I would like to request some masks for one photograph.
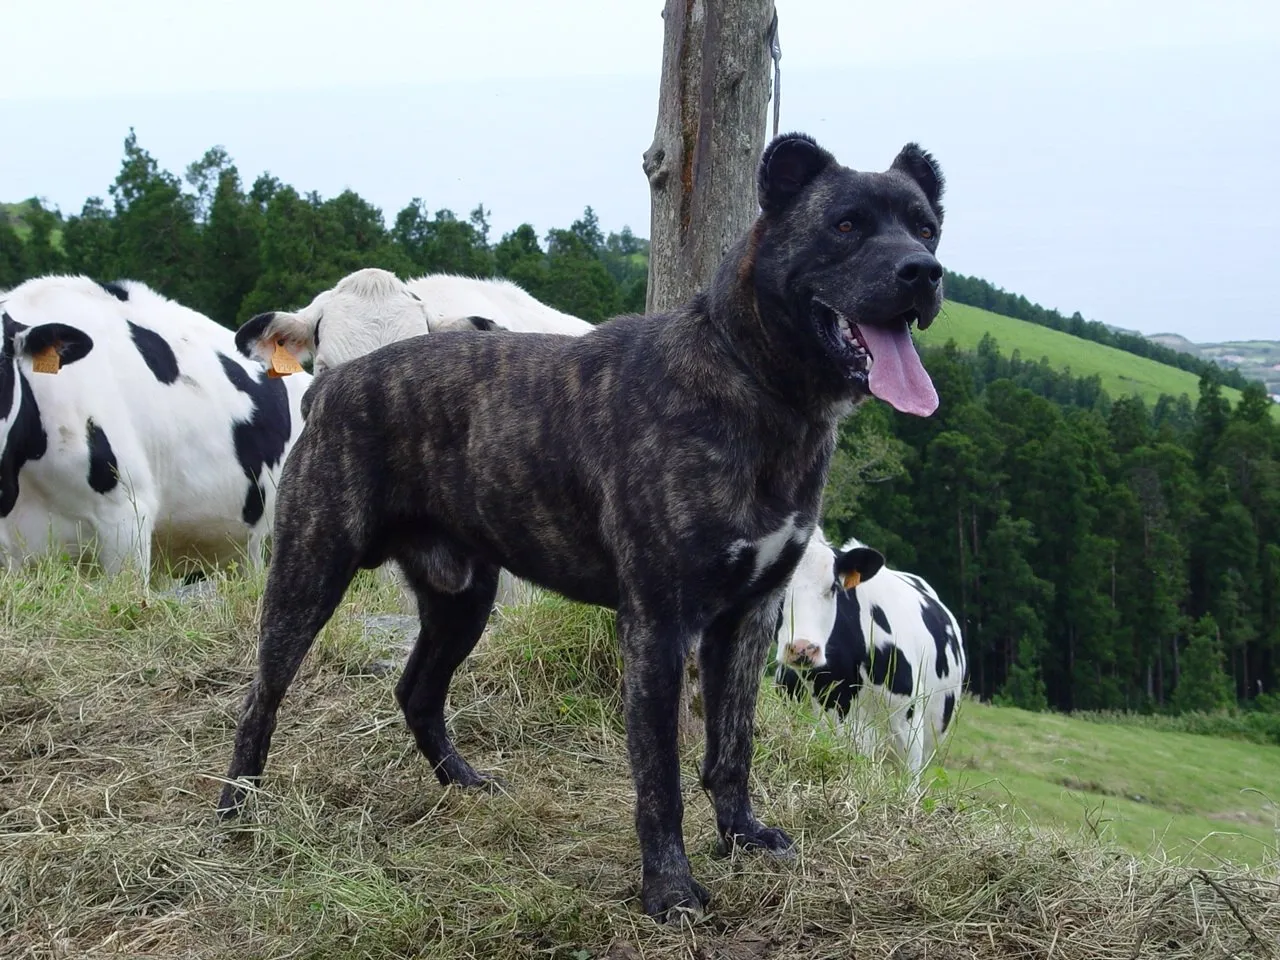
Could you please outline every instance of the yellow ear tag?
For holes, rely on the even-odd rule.
[[[303,368],[294,355],[281,343],[277,342],[272,355],[268,373],[268,377],[281,377],[304,371]]]
[[[844,575],[843,580],[844,589],[851,589],[859,585],[861,579],[861,575],[859,571],[854,570]]]
[[[58,351],[58,344],[52,344],[32,356],[32,371],[38,373],[55,374],[59,372],[61,365],[61,360]]]

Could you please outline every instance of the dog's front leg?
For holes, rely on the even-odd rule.
[[[636,789],[636,826],[642,859],[642,899],[645,912],[659,920],[673,919],[681,908],[699,914],[709,900],[709,891],[693,879],[684,846],[682,828],[683,813],[677,744],[678,708],[684,660],[690,640],[688,633],[637,614],[620,611],[617,623],[625,670],[625,715],[629,756]]]
[[[753,749],[755,709],[767,650],[774,635],[784,590],[779,589],[746,611],[720,617],[707,633],[699,649],[699,673],[703,691],[706,737],[702,784],[711,795],[715,809],[722,853],[736,847],[783,853],[790,850],[793,842],[783,830],[764,826],[754,815],[747,788]]]

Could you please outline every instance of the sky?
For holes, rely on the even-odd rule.
[[[807,132],[854,169],[884,169],[905,142],[916,140],[936,155],[948,179],[941,259],[949,269],[980,276],[1049,307],[1147,333],[1175,331],[1198,341],[1280,337],[1280,302],[1272,292],[1280,265],[1280,192],[1274,184],[1280,139],[1280,5],[1263,0],[1035,0],[914,0],[909,4],[847,0],[777,0],[782,52],[781,126]],[[497,234],[529,221],[541,231],[567,225],[591,204],[605,229],[649,234],[649,193],[639,162],[654,132],[663,41],[662,0],[357,0],[218,0],[217,4],[146,0],[0,0],[4,23],[0,99],[0,200],[40,195],[69,215],[107,188],[117,172],[128,127],[164,167],[178,173],[215,143],[226,147],[248,182],[265,170],[298,188],[329,196],[349,187],[381,207],[388,219],[413,198],[463,214],[483,202]]]

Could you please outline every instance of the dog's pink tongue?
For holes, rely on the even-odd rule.
[[[869,386],[871,392],[901,412],[919,416],[930,416],[939,406],[938,396],[930,378],[922,364],[911,338],[909,328],[905,321],[900,321],[889,327],[870,324],[859,325],[859,330],[872,358]]]

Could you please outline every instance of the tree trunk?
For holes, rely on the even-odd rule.
[[[651,188],[651,221],[646,313],[664,312],[679,306],[708,285],[729,247],[749,228],[759,210],[754,176],[765,143],[766,112],[771,90],[770,26],[774,15],[774,0],[665,0],[663,61],[655,139],[643,156],[643,169]],[[681,739],[687,739],[695,726],[688,682],[682,689],[680,712]]]
[[[765,140],[767,107],[771,89],[769,29],[774,12],[774,0],[666,0],[663,62],[655,139],[643,157],[643,168],[651,187],[650,252],[646,312],[662,312],[676,307],[707,286],[728,248],[747,230],[758,210],[755,173]]]

